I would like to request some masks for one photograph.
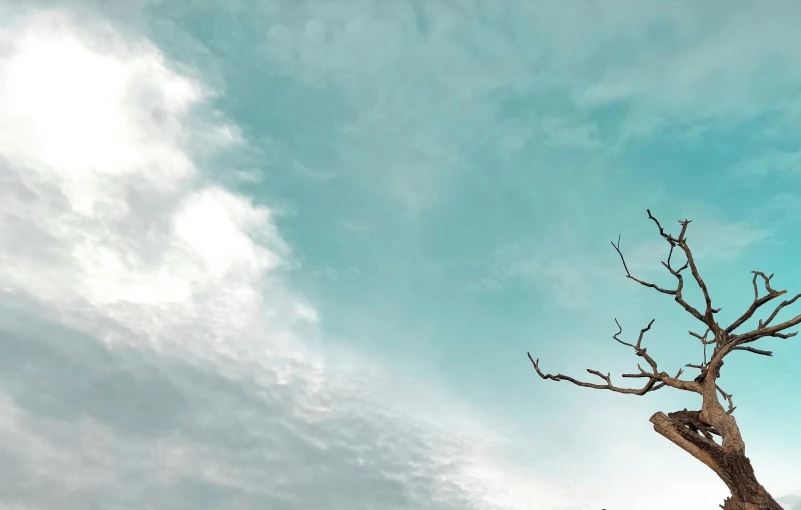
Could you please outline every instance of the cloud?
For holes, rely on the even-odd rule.
[[[71,506],[206,508],[524,508],[534,499],[548,509],[575,498],[532,479],[528,470],[517,472],[493,454],[493,435],[474,431],[475,421],[424,418],[434,406],[397,389],[366,362],[354,370],[308,351],[316,336],[316,312],[304,299],[286,287],[282,273],[291,263],[291,252],[273,225],[271,211],[208,181],[200,165],[210,146],[233,151],[242,142],[234,127],[203,116],[202,102],[212,94],[198,82],[176,73],[156,47],[143,40],[128,41],[112,30],[93,32],[64,11],[29,12],[0,32],[5,52],[0,62],[1,203],[0,208],[0,282],[4,347],[0,408],[0,461],[16,475],[3,480],[4,506],[39,508]]]
[[[262,9],[280,21],[265,30],[265,48],[270,59],[290,75],[312,85],[335,84],[343,95],[365,107],[353,130],[393,125],[403,137],[412,137],[409,122],[445,143],[444,132],[433,123],[435,115],[459,118],[458,108],[467,103],[491,113],[493,94],[508,89],[552,98],[557,91],[571,100],[579,111],[625,102],[628,108],[624,132],[643,135],[667,123],[687,124],[719,118],[742,119],[776,106],[776,98],[792,96],[801,70],[794,59],[799,37],[792,21],[799,10],[793,2],[774,2],[770,8],[747,6],[729,12],[714,3],[678,2],[656,6],[621,0],[602,6],[499,2],[489,6],[477,1],[453,6],[447,4],[352,2],[345,7],[310,1],[298,7],[275,2]],[[418,80],[426,80],[427,88],[414,87]],[[476,126],[470,123],[462,133],[469,134]],[[390,118],[398,124],[377,122]],[[754,31],[754,26],[771,29]]]
[[[791,21],[798,14],[797,5],[790,2],[775,2],[767,9],[748,6],[731,11],[723,11],[714,3],[675,2],[657,7],[624,0],[616,3],[616,7],[547,9],[539,23],[551,23],[553,31],[559,29],[575,37],[572,46],[558,39],[544,45],[543,50],[553,52],[553,68],[554,80],[568,87],[577,104],[590,109],[603,105],[622,105],[626,112],[621,135],[645,136],[668,126],[713,125],[721,119],[737,122],[776,109],[778,98],[792,97],[796,91],[794,84],[801,73],[793,52],[799,37]],[[614,15],[625,11],[627,16]]]
[[[777,498],[777,502],[778,502],[786,508],[786,510],[801,510],[801,496],[791,495],[780,498]]]
[[[759,155],[745,160],[737,164],[733,170],[735,175],[742,179],[754,179],[755,183],[758,182],[753,178],[770,176],[779,178],[798,175],[801,170],[801,151],[786,151],[770,150]]]
[[[616,474],[627,467],[619,452],[640,453],[641,435],[653,435],[646,425],[625,437],[624,444],[603,440],[621,425],[613,421],[594,427],[567,447],[552,436],[517,437],[502,424],[433,389],[396,378],[370,361],[326,347],[315,307],[287,284],[286,272],[295,264],[292,252],[275,225],[275,212],[212,182],[205,167],[216,152],[248,150],[238,129],[207,108],[215,92],[181,72],[149,41],[126,38],[102,21],[77,18],[61,11],[28,12],[0,28],[0,331],[5,349],[0,362],[0,466],[13,475],[0,481],[8,508],[92,507],[117,508],[315,508],[542,509],[611,508],[642,508],[639,498],[654,496],[654,509],[712,503],[722,490],[709,473],[676,494],[670,484],[687,481],[659,473],[633,473],[624,480]],[[598,458],[592,466],[574,454],[573,446]],[[566,415],[557,428],[574,426]],[[564,481],[587,475],[581,484]],[[319,37],[312,23],[308,38]]]
[[[3,333],[10,356],[3,357],[0,440],[4,462],[18,467],[2,483],[6,503],[22,503],[34,508],[49,508],[56,504],[79,506],[98,504],[129,508],[156,501],[163,508],[362,508],[520,508],[522,498],[539,501],[548,509],[557,502],[553,489],[502,466],[476,443],[469,445],[461,430],[441,430],[407,417],[402,409],[378,406],[371,393],[393,396],[380,379],[345,380],[329,373],[324,375],[325,385],[316,384],[314,374],[296,372],[313,368],[300,364],[290,379],[264,381],[279,376],[268,369],[246,374],[262,380],[256,386],[217,372],[213,368],[123,345],[108,347],[87,335],[40,321],[33,327],[31,317],[4,309]]]
[[[266,71],[257,78],[271,83],[276,76],[291,80],[297,95],[325,92],[325,113],[334,112],[338,121],[331,126],[319,125],[312,133],[304,132],[305,143],[333,144],[331,160],[324,163],[336,169],[338,175],[389,200],[410,217],[418,217],[440,201],[465,163],[460,153],[483,144],[496,113],[494,101],[487,101],[487,96],[508,86],[515,76],[526,75],[505,53],[512,41],[491,27],[475,31],[461,28],[477,14],[477,5],[466,5],[464,10],[443,4],[359,1],[336,4],[321,2],[290,3],[282,2],[246,3],[220,10],[219,16],[236,32],[253,34],[258,44],[249,46],[251,55]],[[225,52],[237,53],[232,37],[222,37],[223,41],[209,42]],[[244,9],[249,13],[245,23],[240,15]],[[169,7],[168,12],[182,11],[180,7]],[[285,146],[296,145],[287,139]]]
[[[503,287],[505,281],[520,279],[532,282],[547,296],[546,301],[569,310],[587,310],[593,306],[592,285],[599,278],[603,278],[609,269],[592,257],[574,255],[562,257],[555,256],[549,257],[540,252],[526,250],[519,246],[508,246],[498,250],[490,276],[484,278],[478,288],[486,290],[496,290]]]
[[[700,133],[737,124],[768,112],[785,120],[791,115],[786,108],[801,74],[793,50],[799,37],[792,22],[797,8],[792,2],[775,2],[768,8],[747,6],[730,11],[721,3],[675,2],[658,6],[623,0],[597,6],[515,1],[450,3],[409,1],[389,3],[361,0],[346,2],[232,2],[215,12],[214,41],[202,41],[237,66],[244,59],[260,62],[247,78],[271,86],[291,82],[293,93],[286,97],[298,111],[317,106],[315,127],[305,125],[281,143],[289,161],[302,160],[307,175],[330,176],[331,170],[342,180],[376,195],[379,202],[400,210],[409,218],[422,218],[451,197],[475,167],[506,166],[549,167],[564,174],[566,165],[555,153],[588,153],[595,162],[635,140],[668,133],[696,139]],[[191,20],[192,6],[174,3],[159,11]],[[306,161],[312,151],[320,157],[318,164]],[[756,36],[754,26],[771,28]],[[495,151],[501,163],[486,154]]]

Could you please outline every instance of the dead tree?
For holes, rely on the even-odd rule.
[[[539,360],[527,355],[540,377],[556,381],[568,381],[578,386],[636,395],[644,395],[666,386],[700,395],[702,400],[701,409],[696,411],[683,410],[669,413],[657,412],[650,419],[654,430],[711,468],[727,486],[732,495],[719,506],[725,510],[783,510],[780,506],[758,481],[751,464],[745,453],[745,445],[733,413],[735,409],[732,398],[718,383],[724,358],[734,351],[745,351],[756,355],[773,356],[771,351],[753,347],[753,343],[765,337],[790,338],[798,333],[786,331],[801,323],[801,314],[780,323],[772,324],[779,312],[799,299],[801,293],[779,303],[766,319],[760,319],[755,329],[745,332],[736,331],[765,305],[786,294],[786,290],[775,290],[770,286],[773,275],[767,276],[762,272],[753,271],[754,300],[741,316],[726,327],[719,325],[714,316],[721,310],[714,308],[707,286],[700,274],[685,234],[690,220],[679,221],[681,231],[677,238],[667,233],[648,209],[648,218],[655,223],[660,235],[669,245],[667,260],[661,263],[678,282],[674,289],[664,288],[633,276],[630,272],[620,248],[620,241],[611,243],[619,255],[627,278],[673,298],[685,311],[702,323],[706,333],[688,332],[701,342],[704,354],[703,363],[685,365],[701,372],[693,380],[681,379],[682,369],[674,376],[659,370],[656,362],[642,345],[644,334],[649,331],[654,320],[641,330],[635,342],[621,340],[622,328],[616,319],[618,330],[613,336],[614,340],[632,349],[650,367],[646,370],[638,363],[638,372],[622,374],[624,378],[643,379],[645,384],[639,388],[619,387],[612,383],[609,375],[589,368],[587,372],[601,379],[602,383],[585,382],[560,374],[555,375],[543,373],[539,367]],[[702,307],[696,307],[687,302],[683,294],[687,268],[703,295],[704,303]],[[670,259],[678,248],[686,261],[676,269]],[[714,346],[711,355],[707,361],[706,350],[709,345]],[[760,296],[759,283],[764,284],[764,293]]]

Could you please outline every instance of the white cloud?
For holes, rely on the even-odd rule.
[[[214,124],[195,115],[209,92],[199,83],[176,73],[157,49],[145,41],[127,41],[108,28],[100,34],[80,27],[75,19],[60,11],[28,13],[15,25],[3,25],[0,37],[6,51],[0,60],[0,178],[0,281],[11,364],[4,366],[0,442],[9,461],[21,466],[14,484],[4,487],[11,505],[47,508],[57,500],[79,506],[90,502],[137,508],[158,493],[167,508],[214,506],[214,501],[240,502],[235,507],[324,508],[333,500],[341,508],[493,508],[502,503],[516,509],[536,498],[546,508],[568,497],[530,480],[503,481],[509,472],[475,433],[439,429],[412,409],[421,404],[360,365],[358,371],[346,370],[308,353],[303,337],[315,338],[316,310],[284,285],[280,270],[290,256],[266,209],[204,180],[195,158],[211,141],[221,149],[240,143],[234,127]],[[224,445],[235,436],[249,437],[260,457]],[[61,362],[51,366],[36,352],[57,352]],[[217,393],[208,385],[226,386],[231,395]],[[328,495],[314,494],[328,480]],[[218,436],[203,438],[205,430],[217,430]],[[32,316],[51,326],[31,324]]]

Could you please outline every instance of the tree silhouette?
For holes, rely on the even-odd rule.
[[[726,510],[782,510],[782,508],[757,480],[749,459],[745,456],[745,444],[733,413],[735,409],[732,398],[717,382],[726,356],[735,351],[745,351],[759,355],[772,356],[772,352],[754,347],[750,344],[765,337],[789,338],[798,334],[785,332],[801,322],[801,314],[778,324],[772,324],[779,312],[799,299],[801,293],[779,303],[766,319],[760,319],[755,330],[737,333],[737,329],[752,317],[760,308],[779,297],[786,294],[786,290],[776,290],[771,287],[772,276],[759,271],[753,271],[754,300],[742,315],[725,328],[714,319],[719,309],[713,308],[708,289],[700,274],[687,241],[686,233],[690,220],[678,221],[682,228],[677,238],[667,233],[648,209],[648,218],[656,224],[660,235],[669,245],[668,258],[661,263],[678,280],[675,289],[663,288],[635,277],[630,272],[620,248],[620,241],[611,243],[619,255],[628,278],[644,286],[670,296],[687,312],[703,324],[706,330],[703,334],[688,332],[700,341],[704,350],[703,363],[685,365],[701,372],[692,380],[681,379],[682,369],[674,376],[659,370],[656,362],[642,345],[644,335],[650,330],[653,320],[639,332],[636,342],[627,342],[621,339],[622,329],[616,319],[618,330],[613,336],[614,340],[632,349],[651,368],[645,369],[638,363],[638,372],[621,375],[625,378],[644,379],[644,385],[639,388],[619,387],[612,383],[609,375],[592,369],[586,371],[601,379],[603,383],[584,382],[562,374],[553,375],[541,372],[538,360],[528,356],[540,377],[556,381],[568,381],[578,386],[636,395],[644,395],[666,386],[700,395],[702,400],[701,409],[697,411],[683,410],[669,413],[657,412],[649,420],[657,432],[711,468],[729,488],[731,494],[720,507]],[[703,294],[704,308],[696,308],[685,300],[683,293],[687,268]],[[682,266],[675,269],[671,260],[678,247],[686,260]],[[707,349],[711,345],[715,347],[707,361]],[[764,293],[761,297],[758,282],[764,285]],[[717,395],[722,397],[725,407]]]

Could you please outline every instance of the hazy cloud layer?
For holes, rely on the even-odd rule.
[[[516,508],[533,498],[553,507],[569,497],[498,464],[491,454],[491,438],[451,429],[445,414],[438,425],[415,410],[412,398],[390,388],[368,363],[354,370],[329,368],[306,353],[302,337],[314,338],[315,311],[284,286],[279,272],[289,253],[270,220],[270,211],[202,180],[192,156],[212,143],[222,148],[240,143],[235,128],[192,116],[206,89],[170,69],[157,49],[143,41],[125,41],[110,30],[100,33],[83,30],[67,15],[51,12],[19,18],[17,27],[4,27],[1,40],[8,50],[0,62],[0,138],[2,145],[0,228],[0,276],[3,308],[2,428],[3,504],[10,508],[484,508]]]

